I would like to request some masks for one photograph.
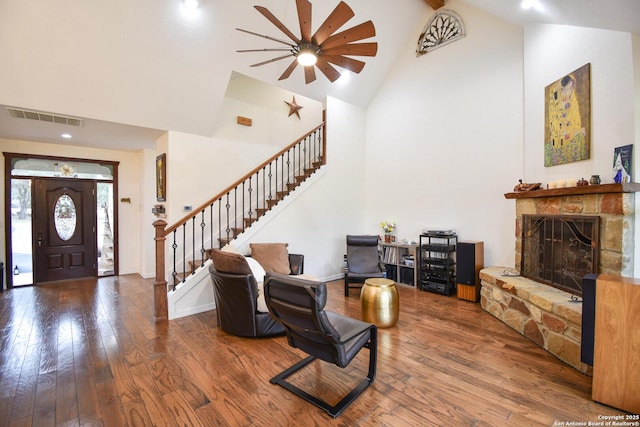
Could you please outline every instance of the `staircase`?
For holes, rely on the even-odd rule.
[[[283,149],[171,226],[164,221],[160,220],[154,222],[156,247],[156,277],[154,283],[154,313],[157,321],[168,318],[167,292],[175,291],[192,277],[203,276],[202,267],[209,258],[212,248],[220,248],[251,228],[262,217],[277,206],[284,198],[301,185],[325,163],[326,155],[325,122]]]

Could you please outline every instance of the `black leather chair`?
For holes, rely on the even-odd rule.
[[[374,235],[346,235],[346,242],[347,247],[346,258],[346,263],[344,281],[344,290],[345,296],[349,296],[349,289],[353,288],[356,289],[361,286],[350,286],[350,283],[362,283],[369,278],[381,278],[386,277],[386,272],[382,263],[381,264],[378,248],[378,236]]]
[[[284,328],[267,313],[257,311],[258,285],[244,256],[239,254],[214,249],[211,255],[213,264],[208,268],[213,282],[215,301],[219,327],[226,332],[237,336],[248,337],[264,337],[275,336],[284,334]],[[304,256],[300,254],[289,254],[292,274],[302,274]]]
[[[377,329],[375,325],[345,316],[324,309],[327,299],[327,291],[325,282],[305,280],[291,276],[268,273],[264,285],[266,303],[272,316],[283,325],[290,345],[310,355],[272,378],[270,382],[281,386],[298,396],[323,409],[330,415],[335,418],[367,388],[374,382],[376,373],[377,351]],[[364,347],[369,348],[369,364],[367,377],[336,404],[332,405],[317,397],[286,381],[287,378],[317,359],[334,364],[342,368],[346,367]]]

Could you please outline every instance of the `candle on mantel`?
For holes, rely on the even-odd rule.
[[[548,184],[548,189],[553,189],[557,188],[557,183],[554,181],[550,181]]]
[[[575,179],[567,179],[566,184],[567,187],[576,187],[577,185],[577,180]]]
[[[564,188],[568,185],[567,184],[566,180],[562,179],[557,181],[556,180],[556,184],[557,188]]]

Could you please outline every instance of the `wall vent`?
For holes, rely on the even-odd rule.
[[[5,107],[8,111],[11,117],[27,119],[47,122],[73,126],[81,126],[83,119],[78,118],[48,113],[29,110],[11,108],[9,107]]]

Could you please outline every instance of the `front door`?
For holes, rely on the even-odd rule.
[[[33,238],[34,242],[35,268],[34,284],[45,282],[96,276],[96,239],[95,234],[96,206],[93,181],[73,179],[59,179],[37,178],[33,180],[35,185],[33,209],[34,226]]]

